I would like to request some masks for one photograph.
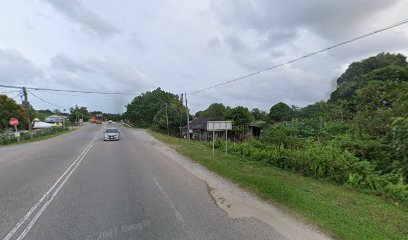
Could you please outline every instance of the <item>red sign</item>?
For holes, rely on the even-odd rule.
[[[14,118],[10,118],[10,122],[9,120],[10,125],[15,126],[17,126],[19,123],[18,119]]]

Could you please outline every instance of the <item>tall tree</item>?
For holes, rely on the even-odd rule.
[[[18,104],[11,98],[9,98],[5,95],[0,95],[0,130],[7,129],[5,128],[11,127],[9,124],[9,119],[12,118],[16,118],[18,119],[20,123],[19,128],[28,128],[28,124],[26,119],[27,111],[25,108]]]
[[[79,107],[76,105],[75,107],[71,107],[70,110],[69,120],[73,122],[77,122],[81,117],[84,121],[88,121],[89,119],[89,113],[86,107]]]
[[[227,120],[232,120],[233,126],[233,133],[238,136],[244,133],[248,130],[249,125],[253,119],[253,118],[248,108],[240,106],[236,106],[238,107],[232,108],[227,111],[225,116]]]
[[[158,130],[164,133],[167,133],[167,123],[168,121],[169,132],[171,135],[178,136],[180,135],[180,127],[181,127],[187,124],[186,115],[187,111],[183,104],[179,101],[173,99],[171,102],[158,111],[154,117],[153,122],[153,127]]]
[[[179,96],[162,90],[160,88],[154,89],[156,90],[146,92],[134,98],[131,103],[126,106],[127,110],[123,116],[134,124],[139,127],[149,127],[153,124],[153,120],[158,111],[160,111],[166,104],[170,104],[175,100],[180,101]]]
[[[199,116],[225,116],[226,108],[222,103],[212,103],[208,108],[199,114]]]
[[[267,119],[267,113],[264,111],[262,111],[258,108],[253,108],[251,111],[252,117],[253,115],[254,120],[259,120],[266,121]]]
[[[269,119],[273,122],[287,121],[291,119],[292,117],[292,113],[293,111],[291,107],[290,107],[286,104],[282,102],[279,102],[270,108],[269,117]]]

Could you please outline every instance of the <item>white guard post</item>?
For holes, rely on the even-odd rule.
[[[208,121],[207,124],[207,131],[212,131],[213,133],[213,149],[212,154],[213,152],[213,158],[214,160],[215,151],[214,147],[215,143],[215,131],[225,131],[226,135],[226,139],[225,137],[226,143],[226,157],[228,156],[228,152],[227,147],[228,149],[228,143],[227,132],[232,129],[232,122],[230,121]]]

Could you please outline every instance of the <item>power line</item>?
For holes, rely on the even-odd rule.
[[[86,98],[99,99],[104,100],[113,101],[113,98],[104,98],[89,96],[85,95],[81,95],[71,94],[58,92],[44,91],[49,94],[53,94],[65,96],[72,96]],[[112,97],[116,97],[114,96],[109,96]]]
[[[20,90],[12,90],[14,91],[10,91],[0,92],[0,94],[4,94],[16,92],[20,92]]]
[[[65,107],[54,104],[38,96],[34,94],[30,91],[28,91],[30,94],[44,102],[45,102],[53,106],[60,108],[65,109]]]
[[[18,91],[17,95],[13,97],[13,98],[15,101],[17,97],[21,97],[21,91]]]
[[[312,52],[300,57],[278,64],[269,67],[240,77],[227,81],[211,86],[196,91],[189,93],[192,94],[192,95],[203,91],[222,86],[228,84],[250,77],[260,74],[267,71],[287,65],[292,63],[297,62],[310,57],[330,50],[350,43],[359,40],[376,34],[402,25],[408,23],[408,19],[399,23],[394,24],[359,36],[333,45],[317,51]]]
[[[108,92],[90,91],[74,90],[58,89],[42,88],[26,87],[26,89],[33,90],[49,91],[60,92],[65,92],[80,93],[95,94],[114,95],[140,95],[140,93],[121,92]],[[1,85],[0,85],[0,87],[9,88],[15,88],[20,89],[23,88],[19,86]]]

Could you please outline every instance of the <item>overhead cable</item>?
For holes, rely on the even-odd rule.
[[[402,25],[408,23],[408,20],[406,20],[401,22],[367,33],[351,39],[347,40],[325,48],[320,50],[309,53],[305,55],[285,62],[271,66],[267,68],[254,72],[235,78],[231,80],[219,83],[190,93],[192,95],[207,90],[225,85],[244,79],[250,77],[269,71],[276,68],[282,67],[282,66],[297,62],[310,57],[330,50],[350,43],[376,34]]]

